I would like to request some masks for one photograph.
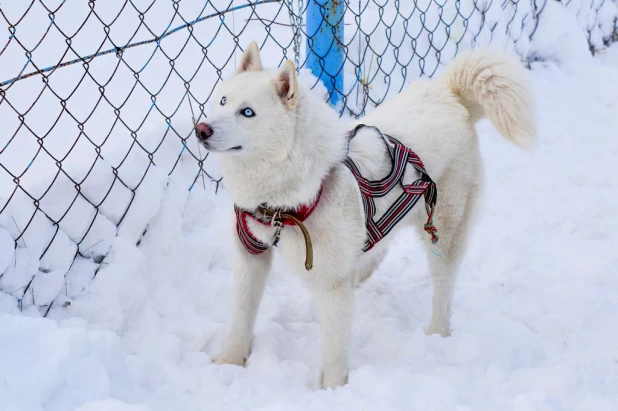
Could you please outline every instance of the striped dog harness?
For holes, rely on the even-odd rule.
[[[437,199],[437,192],[436,185],[428,174],[421,160],[413,151],[391,136],[384,134],[376,127],[359,124],[350,132],[349,141],[353,139],[358,131],[363,128],[371,128],[380,135],[387,145],[390,155],[393,160],[393,167],[388,176],[383,179],[371,182],[362,176],[357,166],[349,156],[344,160],[344,164],[348,167],[356,179],[360,189],[366,220],[367,238],[363,251],[369,251],[394,228],[416,204],[422,195],[424,195],[428,219],[423,229],[431,236],[432,245],[438,241],[437,230],[433,223],[433,216]],[[376,209],[374,198],[383,197],[395,188],[400,183],[403,192],[397,199],[386,211],[378,221],[374,220]],[[422,175],[419,179],[405,186],[403,182],[407,164],[411,164]]]
[[[393,137],[383,134],[375,127],[359,124],[349,134],[348,145],[360,128],[372,128],[382,137],[386,144],[393,162],[392,170],[386,178],[375,181],[369,181],[362,176],[357,166],[349,156],[343,162],[351,171],[359,185],[366,219],[367,237],[363,251],[366,252],[372,248],[393,229],[424,195],[428,219],[424,227],[425,231],[429,233],[434,244],[438,241],[437,231],[433,223],[433,217],[437,196],[436,185],[427,173],[421,160],[416,154]],[[269,248],[277,245],[284,225],[296,225],[302,232],[305,239],[306,251],[305,267],[309,272],[313,264],[313,253],[311,239],[303,223],[317,207],[322,191],[321,187],[319,193],[311,204],[302,206],[296,210],[269,209],[265,204],[259,206],[256,213],[234,206],[237,220],[236,229],[240,240],[246,250],[253,255],[261,254]],[[376,209],[374,198],[383,197],[400,184],[403,192],[378,221],[374,220]],[[255,238],[249,229],[247,219],[250,218],[263,225],[276,227],[272,245],[266,244]],[[406,168],[409,163],[422,175],[419,179],[406,186],[403,182]]]

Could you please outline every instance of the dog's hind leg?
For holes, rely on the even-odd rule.
[[[468,179],[460,175],[455,171],[451,170],[446,172],[437,183],[438,191],[438,199],[434,216],[434,224],[438,230],[439,240],[434,250],[424,231],[421,235],[427,251],[433,284],[433,305],[431,321],[427,330],[427,334],[438,334],[445,337],[450,335],[450,327],[451,307],[456,277],[466,246],[469,226],[474,214],[476,202],[480,189],[480,182],[476,179]],[[423,231],[422,224],[419,230]],[[434,254],[437,250],[439,255]]]
[[[272,256],[271,250],[267,250],[262,254],[253,256],[248,253],[238,241],[234,271],[234,309],[230,332],[223,350],[220,354],[214,357],[213,362],[220,364],[232,364],[244,366],[250,353],[253,330],[258,309],[263,293],[271,264]]]

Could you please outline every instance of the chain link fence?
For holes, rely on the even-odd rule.
[[[264,0],[260,1],[214,0],[196,1],[166,0],[107,0],[71,2],[64,0],[4,1],[0,6],[0,98],[0,303],[47,314],[52,307],[62,307],[84,292],[103,266],[114,242],[121,239],[137,245],[156,212],[170,179],[190,190],[217,190],[222,180],[215,164],[193,139],[193,120],[200,122],[216,86],[234,71],[244,47],[252,40],[257,40],[266,66],[277,66],[289,58],[304,70],[316,32],[307,32],[307,7],[317,7],[327,32],[343,26],[344,37],[335,39],[331,46],[343,51],[343,58],[335,74],[343,79],[324,99],[338,93],[336,109],[343,115],[361,116],[418,77],[433,75],[462,49],[489,44],[514,50],[525,60],[532,55],[530,46],[548,3],[556,0],[527,1],[459,0]],[[617,38],[616,0],[595,0],[585,3],[571,0],[562,7],[575,9],[579,24],[587,31],[590,51],[597,51]],[[331,7],[343,7],[342,18],[332,23]],[[314,87],[322,74],[314,69]]]

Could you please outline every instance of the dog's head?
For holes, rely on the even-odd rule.
[[[273,71],[263,70],[257,44],[252,41],[243,54],[240,65],[234,75],[222,83],[215,98],[214,107],[206,122],[198,123],[195,128],[197,139],[207,150],[228,155],[274,160],[286,157],[294,141],[296,119],[295,115],[298,97],[298,85],[294,64],[287,60],[280,69]]]

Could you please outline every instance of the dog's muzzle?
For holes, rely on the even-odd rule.
[[[236,151],[241,149],[241,146],[236,146],[229,148],[225,148],[217,147],[217,144],[212,137],[214,133],[213,128],[209,124],[202,122],[195,125],[195,133],[200,143],[208,150],[217,152]],[[213,148],[213,142],[215,143]]]

